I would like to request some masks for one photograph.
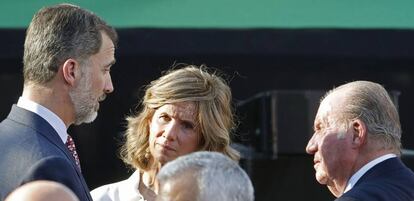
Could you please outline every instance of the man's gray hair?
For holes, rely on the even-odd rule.
[[[338,106],[339,110],[335,113],[340,114],[337,119],[343,123],[347,123],[354,119],[360,119],[366,124],[370,139],[371,138],[380,141],[384,149],[394,149],[398,155],[401,148],[401,128],[398,111],[384,87],[377,83],[366,81],[355,81],[340,86],[328,92],[323,99],[324,99],[328,96],[342,94],[348,95],[344,98],[343,105]]]
[[[169,181],[177,179],[181,180],[185,179],[193,181],[196,186],[193,188],[199,191],[195,193],[197,196],[196,201],[224,200],[229,201],[254,201],[254,190],[250,179],[243,169],[234,161],[228,157],[220,153],[216,152],[201,151],[179,157],[175,160],[168,163],[162,168],[157,176],[158,181],[162,185]],[[184,174],[190,174],[190,176],[183,178]]]

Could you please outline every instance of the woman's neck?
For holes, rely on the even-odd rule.
[[[152,177],[150,173],[148,172],[141,172],[139,176],[140,176],[140,181],[138,186],[138,190],[142,196],[143,196],[146,201],[155,201],[156,195],[157,195],[158,187],[156,187],[157,183],[156,181],[151,182],[152,178],[154,178],[156,177]]]
[[[158,192],[158,182],[156,178],[156,176],[159,170],[159,168],[158,168],[147,171],[143,171],[141,179],[142,179],[142,183],[149,189],[153,191],[153,192],[157,194]]]

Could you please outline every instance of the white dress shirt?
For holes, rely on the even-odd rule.
[[[138,170],[136,170],[128,179],[115,183],[105,185],[97,188],[91,191],[91,194],[94,201],[145,201],[143,197],[138,190],[139,181],[140,179],[140,175]]]
[[[353,175],[349,180],[344,192],[345,193],[353,188],[358,181],[365,173],[376,165],[388,159],[396,157],[398,157],[394,154],[388,154],[381,156],[371,161],[365,165],[361,168],[355,173]]]
[[[47,121],[54,129],[57,132],[63,143],[66,143],[67,139],[67,129],[63,121],[54,113],[45,107],[24,97],[20,97],[17,103],[17,106],[32,112],[38,115]]]

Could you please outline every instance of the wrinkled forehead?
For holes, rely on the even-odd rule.
[[[318,122],[328,121],[328,120],[333,118],[334,116],[340,112],[339,109],[344,106],[345,98],[344,94],[335,92],[328,95],[328,96],[323,99],[318,109],[318,111],[315,119],[315,123]]]
[[[175,103],[172,103],[166,104],[162,106],[156,110],[156,113],[166,113],[171,116],[175,118],[192,122],[196,120],[197,112],[196,104],[193,102],[179,102]]]
[[[318,110],[317,115],[317,116],[322,117],[320,116],[325,116],[333,111],[333,106],[332,106],[330,101],[328,100],[330,99],[324,99],[321,103]]]
[[[182,102],[178,103],[175,103],[171,104],[171,106],[167,108],[167,111],[174,115],[181,116],[179,117],[193,118],[196,114],[196,107],[195,103],[191,102]]]

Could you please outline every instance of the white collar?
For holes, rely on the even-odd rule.
[[[20,97],[17,103],[17,106],[24,109],[28,110],[36,114],[37,114],[47,121],[55,130],[56,131],[63,142],[64,143],[66,143],[67,139],[67,129],[63,121],[54,113],[45,107],[35,102],[24,97]]]
[[[128,179],[124,180],[118,182],[105,185],[97,188],[91,191],[91,193],[93,200],[106,201],[145,201],[143,197],[140,193],[138,189],[138,188],[140,181],[140,174],[139,170],[136,170]]]
[[[140,181],[140,172],[141,171],[137,170],[124,182],[121,182],[119,188],[119,195],[120,201],[127,200],[144,200],[138,189],[138,188]]]
[[[344,192],[345,193],[353,188],[358,181],[366,172],[379,163],[380,163],[390,158],[398,157],[394,154],[387,154],[382,156],[381,156],[371,161],[365,165],[361,168],[355,173],[353,175],[349,180]]]

